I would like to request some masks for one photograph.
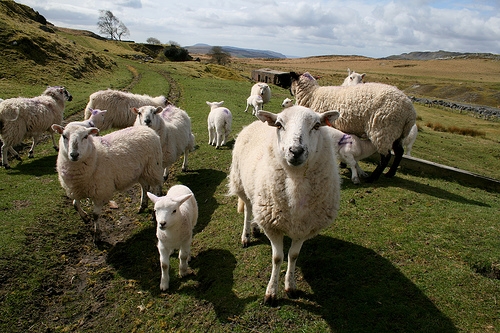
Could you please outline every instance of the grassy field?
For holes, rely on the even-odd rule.
[[[0,332],[379,332],[500,332],[500,235],[498,223],[500,194],[440,178],[401,169],[393,179],[382,178],[374,184],[352,185],[348,170],[340,170],[343,181],[339,216],[332,226],[305,243],[298,260],[299,298],[289,299],[282,292],[277,308],[261,304],[271,269],[271,248],[265,236],[252,240],[250,248],[243,249],[240,244],[243,216],[236,212],[236,198],[227,196],[227,177],[234,139],[242,127],[254,120],[251,114],[242,112],[252,83],[248,78],[251,68],[268,67],[322,73],[313,61],[300,59],[273,61],[235,59],[229,67],[200,63],[141,63],[122,55],[133,53],[128,45],[111,44],[66,32],[57,35],[99,54],[104,53],[114,64],[112,68],[92,71],[79,80],[62,74],[33,85],[5,76],[0,82],[4,97],[40,94],[46,84],[64,84],[75,98],[66,108],[66,119],[81,119],[90,92],[109,87],[154,95],[164,94],[190,113],[198,148],[190,154],[189,172],[180,172],[180,161],[173,166],[169,180],[164,189],[176,183],[185,184],[193,190],[198,201],[200,213],[194,236],[190,266],[195,273],[183,279],[177,278],[178,258],[171,257],[171,286],[168,292],[159,291],[160,269],[150,212],[137,214],[139,190],[137,186],[114,197],[119,209],[105,207],[101,222],[105,243],[98,247],[92,242],[90,226],[83,223],[60,187],[55,170],[56,154],[47,140],[35,149],[35,158],[12,162],[12,170],[0,170]],[[446,110],[416,105],[421,129],[412,155],[500,179],[500,131],[498,122],[484,120]],[[386,61],[387,75],[402,89],[418,76],[421,84],[459,80],[480,88],[480,81],[472,74],[459,78],[454,66],[418,71],[427,61],[412,67]],[[206,118],[210,109],[204,101],[221,101],[233,112],[233,135],[227,147],[217,150],[208,145]],[[322,64],[325,78],[334,85],[342,81],[347,67],[377,79],[375,68],[381,60],[328,57]],[[468,127],[484,132],[484,136],[472,137],[431,130],[425,123],[440,123],[444,126]],[[273,98],[267,109],[279,113],[281,100],[289,96],[288,91],[273,86]],[[480,73],[498,72],[500,67],[475,59],[466,65]],[[495,81],[482,74],[485,86],[494,87]],[[371,172],[375,165],[363,162],[362,167]],[[36,65],[31,70],[44,71],[44,66]],[[8,59],[0,58],[4,69]],[[283,271],[280,287],[283,291]]]

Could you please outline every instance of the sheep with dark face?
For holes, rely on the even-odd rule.
[[[391,148],[394,152],[395,158],[386,176],[390,177],[394,176],[401,161],[404,151],[402,140],[409,135],[410,131],[416,120],[416,112],[410,99],[401,91],[394,86],[378,83],[367,83],[344,87],[340,86],[319,86],[313,76],[307,73],[301,75],[291,72],[291,90],[296,99],[296,104],[308,107],[320,113],[330,110],[339,110],[340,116],[332,125],[343,132],[356,135],[360,137],[367,137],[374,145],[381,156],[380,162],[372,173],[367,179],[368,182],[377,180],[387,166],[391,157]]]
[[[73,100],[71,94],[63,87],[56,86],[54,87],[49,87],[39,96],[31,98],[23,98],[23,97],[7,99],[0,103],[0,138],[3,143],[1,148],[2,164],[6,169],[10,168],[7,154],[8,150],[16,159],[21,160],[20,156],[13,148],[14,145],[21,143],[23,139],[31,137],[33,141],[29,154],[29,158],[34,158],[34,148],[39,138],[42,133],[48,131],[51,136],[54,149],[58,150],[53,133],[51,130],[51,124],[62,124],[65,102]]]
[[[301,106],[294,106],[285,109],[279,114],[262,111],[256,112],[260,121],[256,121],[244,128],[237,137],[234,147],[229,179],[229,194],[238,196],[238,211],[244,210],[244,225],[241,240],[244,247],[249,245],[252,226],[252,221],[265,232],[272,245],[272,271],[265,295],[265,303],[273,303],[277,300],[280,269],[283,260],[283,239],[286,234],[292,241],[288,256],[288,267],[285,278],[285,291],[292,297],[296,291],[295,268],[298,255],[304,241],[316,235],[335,220],[340,205],[340,180],[336,156],[332,139],[325,126],[338,118],[338,112],[332,111],[320,114]]]

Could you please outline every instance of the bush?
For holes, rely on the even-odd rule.
[[[166,58],[170,60],[171,61],[189,61],[193,59],[189,54],[188,50],[184,48],[180,47],[176,45],[172,45],[165,47],[165,48],[163,52]]]

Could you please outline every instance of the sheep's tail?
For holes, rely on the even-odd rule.
[[[243,200],[240,198],[238,198],[238,204],[237,209],[238,213],[243,213],[244,211],[245,204]]]

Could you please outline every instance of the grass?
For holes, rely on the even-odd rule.
[[[296,300],[283,295],[283,273],[281,278],[279,307],[268,307],[261,304],[271,270],[271,250],[267,237],[254,238],[249,248],[241,249],[240,240],[243,216],[236,212],[236,199],[227,195],[227,177],[233,141],[240,129],[254,119],[250,113],[244,113],[245,101],[252,83],[244,78],[249,73],[239,61],[228,68],[198,63],[140,63],[114,56],[116,67],[111,73],[104,70],[86,78],[64,82],[76,99],[68,104],[67,117],[80,117],[91,92],[111,86],[118,89],[127,88],[135,92],[169,96],[190,114],[198,147],[189,157],[190,171],[182,174],[180,161],[173,166],[166,188],[175,183],[185,184],[193,190],[198,201],[200,213],[194,236],[190,266],[195,273],[183,279],[177,278],[178,259],[171,257],[171,289],[164,293],[159,290],[160,270],[154,230],[148,212],[138,214],[138,187],[114,196],[120,209],[105,208],[101,221],[109,244],[98,247],[93,244],[89,225],[85,225],[74,211],[59,184],[54,170],[56,155],[48,141],[37,146],[34,160],[13,161],[11,170],[0,170],[0,332],[152,332],[169,331],[216,332],[495,332],[500,330],[498,299],[499,292],[500,241],[497,217],[500,210],[499,194],[440,178],[399,170],[395,179],[382,178],[374,184],[352,185],[348,170],[340,170],[343,181],[339,215],[333,225],[305,243],[298,260],[298,286],[301,292]],[[413,151],[415,156],[500,178],[497,146],[500,138],[498,123],[475,118],[463,114],[416,105],[421,129]],[[206,118],[210,109],[204,101],[221,101],[233,112],[233,134],[227,147],[217,150],[207,144]],[[485,136],[472,137],[431,130],[425,123],[439,123],[446,127],[468,128],[484,132]],[[273,86],[273,100],[266,109],[277,112],[288,91]],[[24,83],[7,79],[5,94],[25,89]],[[75,40],[84,39],[90,49],[94,40],[76,36]],[[362,162],[363,168],[372,172],[374,165]],[[332,67],[344,67],[345,63],[332,62]],[[416,67],[393,67],[402,71]]]

